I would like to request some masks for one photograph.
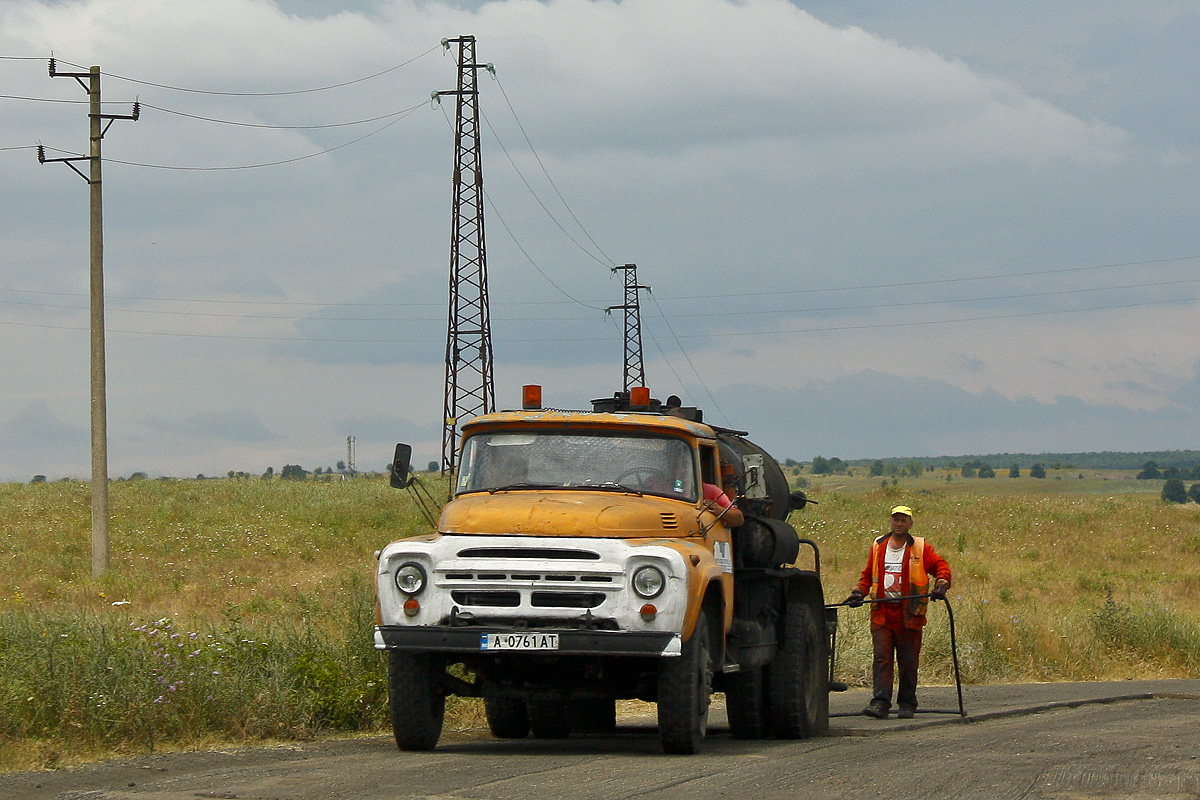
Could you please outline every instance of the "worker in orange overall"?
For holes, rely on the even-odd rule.
[[[891,509],[890,532],[872,542],[867,564],[845,604],[854,607],[861,606],[867,596],[876,601],[872,606],[871,629],[874,650],[873,673],[873,698],[863,712],[867,716],[882,719],[887,718],[891,705],[895,664],[899,662],[898,718],[912,718],[917,708],[916,690],[919,656],[928,599],[944,599],[951,582],[951,570],[946,561],[922,538],[912,536],[913,515],[911,507],[900,505]]]

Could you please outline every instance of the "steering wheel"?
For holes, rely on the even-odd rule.
[[[633,485],[644,488],[651,488],[655,491],[669,491],[673,482],[661,471],[650,467],[640,466],[625,470],[615,479],[615,483],[629,485],[629,479],[633,479]]]

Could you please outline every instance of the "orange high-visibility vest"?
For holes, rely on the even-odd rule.
[[[929,593],[930,580],[923,563],[923,557],[925,542],[924,538],[910,535],[911,544],[906,546],[907,552],[902,571],[900,592],[901,596],[922,595]],[[872,597],[884,600],[885,594],[880,589],[880,567],[882,555],[880,551],[889,536],[877,538],[872,544],[870,558],[872,571],[870,592]],[[928,597],[915,600],[903,601],[906,621],[908,617],[924,617],[928,604]]]

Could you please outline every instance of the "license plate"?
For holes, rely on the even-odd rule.
[[[557,650],[559,646],[557,633],[539,633],[523,632],[521,633],[501,633],[481,634],[480,651],[503,650]]]

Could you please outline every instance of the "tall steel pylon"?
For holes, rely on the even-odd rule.
[[[493,66],[475,64],[475,39],[472,35],[443,40],[443,46],[458,43],[458,87],[456,91],[435,93],[457,95],[457,103],[453,184],[453,213],[450,258],[449,307],[446,358],[444,416],[441,465],[442,473],[454,473],[457,461],[456,443],[458,420],[494,411],[493,353],[491,339],[484,227],[484,200],[479,131],[478,95],[476,85],[477,71],[481,66],[491,71]]]
[[[651,287],[637,284],[636,264],[626,264],[612,268],[612,272],[625,271],[624,304],[607,307],[606,314],[618,309],[624,310],[624,362],[623,391],[628,392],[632,386],[646,386],[640,323],[639,289],[649,291]]]

